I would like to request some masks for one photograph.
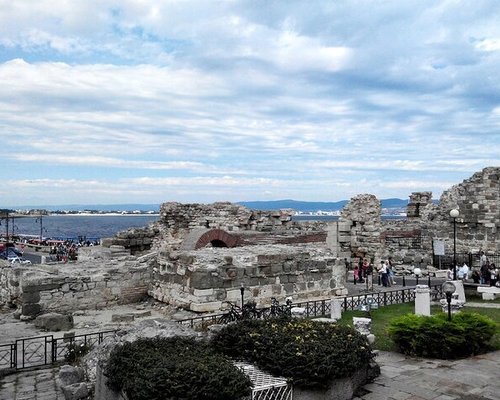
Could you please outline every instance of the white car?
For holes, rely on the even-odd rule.
[[[12,263],[10,264],[15,264],[28,265],[33,263],[29,260],[19,257],[15,257],[8,260]]]

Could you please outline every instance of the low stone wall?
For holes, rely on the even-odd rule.
[[[153,284],[149,294],[158,300],[199,312],[220,310],[225,300],[241,304],[241,286],[245,288],[245,301],[252,299],[259,305],[269,305],[272,297],[280,299],[290,296],[295,300],[330,297],[347,293],[343,285],[345,281],[345,267],[339,264],[325,248],[311,244],[302,246],[273,245],[261,246],[249,246],[242,248],[205,248],[194,251],[174,254],[166,253],[159,257],[159,268],[155,271]]]
[[[19,307],[24,318],[33,318],[42,313],[49,312],[70,312],[87,309],[99,309],[114,305],[132,303],[137,302],[147,296],[149,283],[151,279],[151,271],[150,258],[144,258],[140,261],[130,256],[130,259],[119,262],[110,259],[105,265],[98,265],[91,263],[79,263],[54,266],[35,266],[2,268],[0,272],[1,280],[1,297],[2,303],[10,302]]]

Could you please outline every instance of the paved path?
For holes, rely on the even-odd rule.
[[[0,381],[0,400],[64,400],[64,396],[58,386],[56,380],[58,374],[59,368],[49,368],[40,370],[17,373],[3,377]]]
[[[354,399],[374,400],[500,400],[500,351],[487,354],[456,361],[435,360],[416,358],[407,358],[398,353],[380,352],[377,361],[381,367],[381,374],[374,382],[364,386],[363,391],[365,393]]]
[[[489,354],[456,361],[435,360],[416,358],[408,358],[397,353],[385,352],[380,352],[377,361],[381,367],[381,374],[374,382],[364,386],[356,400],[500,400],[500,350]],[[56,383],[58,368],[51,368],[35,371],[23,372],[3,377],[0,381],[0,400],[63,400],[64,398]]]

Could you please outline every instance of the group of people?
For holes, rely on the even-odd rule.
[[[373,286],[373,276],[375,269],[374,263],[374,259],[372,257],[369,262],[368,259],[364,258],[360,259],[359,263],[355,265],[353,270],[355,283],[365,283],[366,280],[369,286]],[[380,266],[377,270],[381,277],[381,282],[384,287],[388,287],[396,283],[394,278],[394,274],[392,258],[387,259],[389,260],[382,260]],[[349,269],[349,264],[346,258],[346,268]]]
[[[462,266],[460,267],[455,266],[455,273],[453,270],[453,266],[450,266],[447,273],[447,279],[452,280],[456,277],[456,278],[464,281],[470,278],[473,278],[474,283],[487,284],[494,286],[500,282],[500,271],[495,265],[495,263],[490,262],[484,252],[481,252],[480,258],[479,269],[476,268],[471,271],[468,265],[464,262]]]
[[[480,267],[479,274],[480,282],[478,283],[485,284],[490,284],[490,286],[495,286],[500,280],[500,272],[496,267],[495,263],[490,263],[490,261],[487,257],[484,252],[481,252],[480,261]]]

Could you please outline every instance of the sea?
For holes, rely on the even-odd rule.
[[[9,218],[9,235],[34,235],[39,238],[40,234],[45,238],[77,241],[81,238],[88,240],[96,240],[115,236],[118,232],[126,230],[130,228],[145,227],[151,223],[157,221],[159,217],[158,215],[142,214],[138,215],[134,214],[127,214],[123,215],[109,214],[90,215],[86,214],[52,214],[54,215],[43,216],[40,221],[40,217],[16,217],[13,222]],[[333,221],[338,220],[339,216],[298,215],[300,216],[293,216],[293,220],[298,221]],[[4,219],[0,228],[0,234],[4,237],[6,228]],[[384,217],[383,215],[382,219],[400,219],[405,217],[388,216]]]
[[[119,232],[130,228],[145,227],[151,223],[157,221],[159,217],[158,215],[139,215],[129,214],[123,215],[107,214],[93,215],[79,214],[63,215],[58,214],[54,215],[42,216],[41,221],[39,217],[15,217],[13,224],[11,219],[9,219],[9,235],[35,235],[39,238],[40,234],[45,238],[68,240],[78,240],[81,238],[88,240],[97,240],[103,238],[112,237]],[[5,221],[2,221],[2,225],[0,228],[1,235],[5,235]]]

